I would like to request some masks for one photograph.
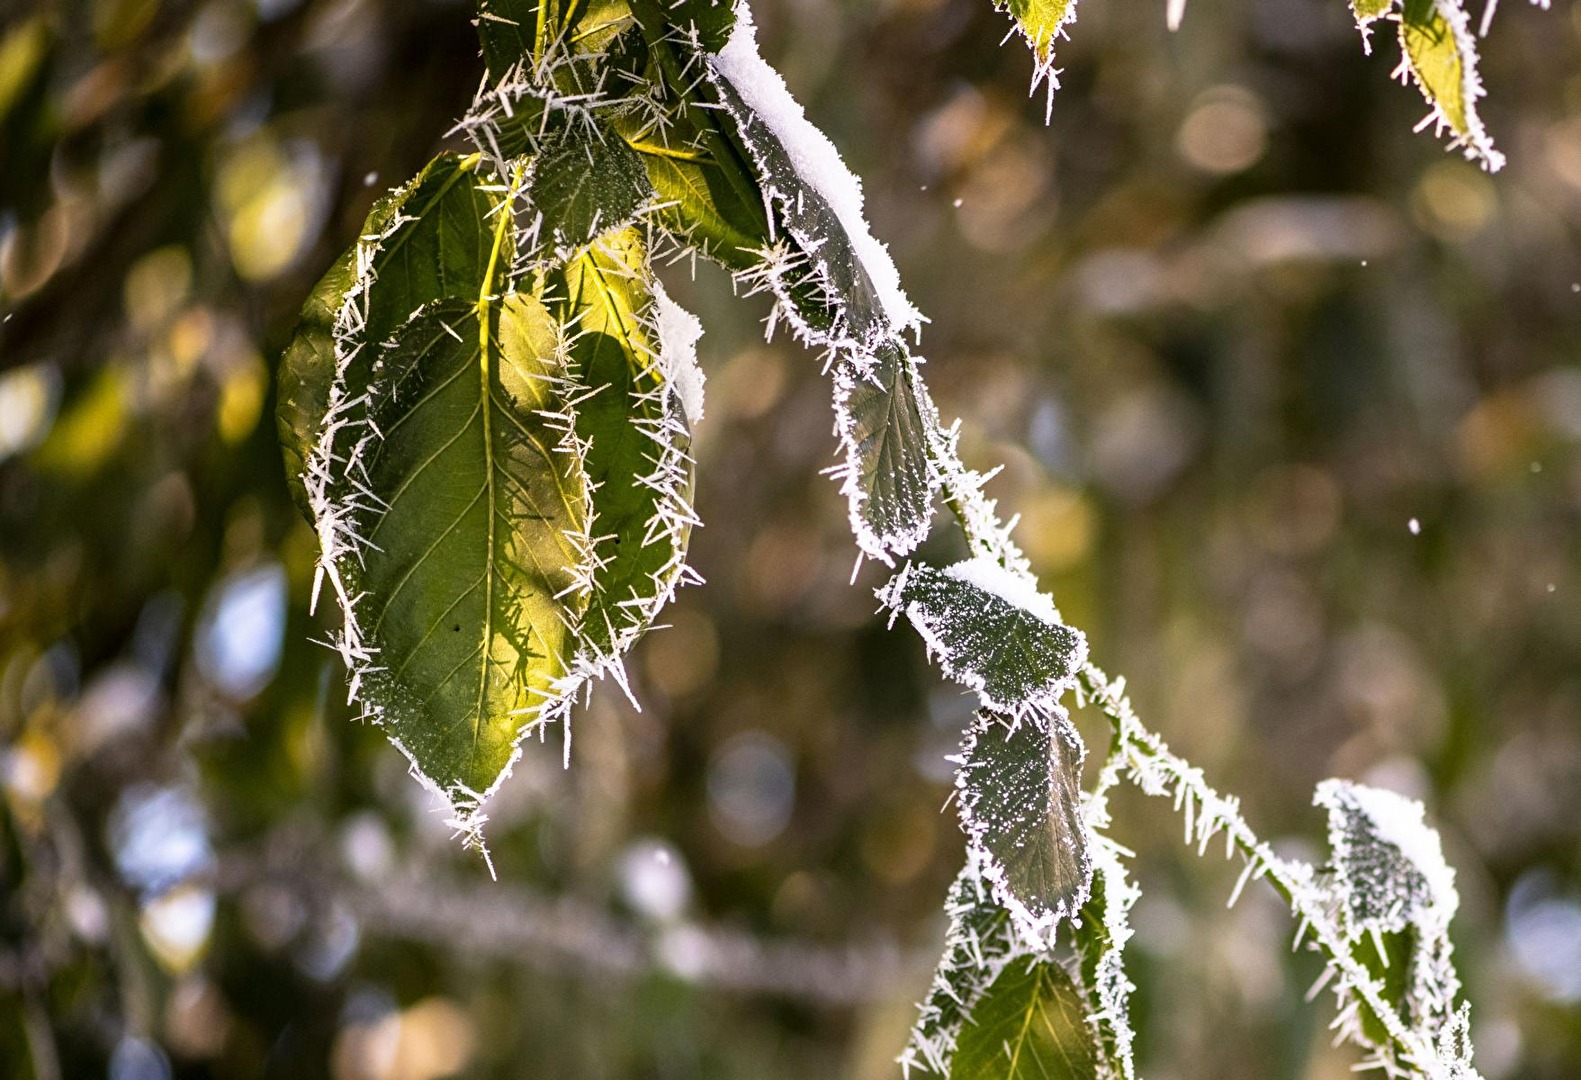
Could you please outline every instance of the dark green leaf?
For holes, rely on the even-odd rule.
[[[1017,723],[997,713],[980,712],[968,733],[957,783],[962,824],[972,848],[981,853],[985,876],[993,885],[995,896],[1029,932],[1043,938],[1058,922],[1075,914],[1088,899],[1092,876],[1080,799],[1081,764],[1086,752],[1077,733],[1065,715],[1038,709]]]
[[[932,516],[935,485],[928,458],[924,420],[917,393],[915,363],[895,347],[883,348],[871,373],[861,373],[850,361],[843,361],[836,382],[836,407],[848,473],[846,493],[852,500],[853,530],[864,551],[887,562],[890,555],[904,555],[915,549],[927,535]]]
[[[961,1032],[949,1075],[951,1080],[1097,1080],[1099,1055],[1093,1032],[1085,1017],[1081,995],[1065,970],[1052,960],[1036,961],[1019,959],[1011,961],[973,1010],[971,1018]]]
[[[726,79],[716,78],[713,83],[734,124],[739,147],[757,167],[760,187],[769,192],[782,225],[796,242],[809,270],[803,287],[810,293],[810,302],[798,305],[804,317],[837,340],[847,339],[871,348],[901,328],[891,326],[873,284],[839,216],[816,188],[802,180],[790,152],[768,125],[743,100]]]
[[[584,245],[597,235],[627,224],[643,205],[651,201],[654,193],[640,158],[624,141],[600,128],[590,133],[584,124],[569,127],[546,144],[536,159],[527,197],[541,213],[557,244],[563,248]]]
[[[905,612],[949,676],[978,691],[986,706],[1013,714],[1038,701],[1050,702],[1071,680],[1086,658],[1085,636],[1065,624],[1052,621],[952,573],[914,564],[897,580],[899,596],[893,586],[884,599],[893,607]]]

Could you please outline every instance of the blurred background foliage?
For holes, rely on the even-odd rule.
[[[307,605],[316,541],[289,501],[273,436],[271,367],[309,287],[354,236],[370,201],[437,151],[482,75],[467,6],[442,0],[0,0],[0,1075],[22,1077],[560,1078],[889,1076],[942,937],[941,899],[962,851],[945,795],[967,700],[939,683],[914,636],[874,615],[872,566],[849,584],[854,551],[834,484],[827,390],[815,359],[761,335],[762,302],[734,300],[721,272],[677,264],[665,279],[704,320],[710,415],[698,434],[701,574],[630,664],[641,712],[606,685],[580,715],[569,771],[556,744],[532,747],[492,810],[497,883],[453,842],[380,733],[348,719],[341,671]],[[1507,4],[1484,44],[1485,117],[1511,165],[1489,177],[1410,131],[1426,106],[1388,79],[1397,47],[1382,33],[1366,58],[1341,0],[1198,0],[1170,36],[1161,3],[1084,0],[1049,123],[1025,90],[1031,62],[981,0],[761,0],[766,53],[867,182],[870,215],[931,324],[922,341],[942,410],[965,417],[968,463],[1008,465],[993,485],[1045,583],[1156,727],[1292,852],[1322,856],[1314,782],[1337,773],[1424,797],[1460,876],[1459,937],[1481,1066],[1489,1079],[1575,1077],[1581,1069],[1581,13]],[[1145,889],[1132,950],[1145,1074],[1155,1080],[1346,1077],[1354,1058],[1328,1046],[1326,1001],[1301,1003],[1317,966],[1287,947],[1294,927],[1274,898],[1255,889],[1226,911],[1236,865],[1186,854],[1167,808],[1125,795],[1118,825]]]

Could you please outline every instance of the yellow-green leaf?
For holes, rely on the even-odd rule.
[[[341,508],[362,509],[365,543],[337,563],[352,609],[354,642],[369,655],[361,671],[360,699],[427,778],[452,797],[480,795],[491,789],[511,760],[519,732],[564,672],[574,647],[571,630],[584,600],[570,587],[583,554],[575,538],[586,524],[588,492],[579,457],[562,446],[561,356],[558,327],[549,311],[536,299],[512,294],[497,304],[444,300],[419,312],[382,355],[367,419],[374,435],[363,457],[352,457],[337,492]]]
[[[1476,101],[1484,94],[1476,68],[1477,55],[1466,13],[1457,0],[1405,0],[1399,31],[1402,50],[1417,86],[1434,109],[1439,125],[1451,129],[1456,144],[1463,147],[1468,157],[1481,162],[1491,172],[1501,167],[1505,159],[1495,148],[1476,111]]]

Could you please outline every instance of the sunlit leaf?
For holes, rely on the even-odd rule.
[[[586,522],[587,485],[577,456],[560,448],[562,432],[552,417],[566,408],[556,389],[563,377],[557,323],[539,301],[513,294],[496,305],[442,300],[419,313],[383,353],[368,421],[376,433],[364,461],[351,463],[344,486],[348,506],[361,486],[375,499],[360,557],[340,560],[363,645],[373,656],[362,676],[361,700],[428,779],[447,792],[486,793],[509,763],[518,732],[565,668],[582,599],[568,589],[582,554],[573,538]]]
[[[1477,71],[1477,52],[1467,15],[1458,0],[1404,0],[1399,29],[1402,50],[1417,85],[1434,110],[1440,125],[1448,127],[1470,158],[1479,160],[1492,171],[1503,165],[1503,155],[1496,151],[1476,111],[1476,102],[1484,93]]]
[[[595,550],[600,563],[583,625],[584,639],[600,655],[613,655],[648,624],[681,571],[690,525],[689,493],[692,469],[688,421],[659,364],[660,345],[653,332],[646,258],[636,230],[625,230],[602,239],[571,260],[559,274],[555,291],[565,297],[557,309],[564,324],[576,328],[570,356],[575,383],[589,393],[578,394],[575,432],[586,442],[585,469],[593,491]]]
[[[962,1030],[949,1074],[950,1080],[1097,1080],[1099,1053],[1084,1012],[1081,995],[1064,969],[1053,961],[1012,960],[979,1002]]]
[[[687,242],[734,270],[755,264],[755,252],[768,244],[767,228],[761,201],[749,202],[733,183],[703,134],[677,116],[667,125],[645,124],[634,114],[616,120],[616,125],[629,146],[638,153],[656,197],[656,217],[670,230],[685,237]]]
[[[1004,0],[1004,6],[1009,12],[1040,65],[1046,64],[1052,57],[1054,45],[1060,35],[1061,27],[1075,19],[1075,0]]]
[[[1351,0],[1352,11],[1358,23],[1363,26],[1387,14],[1394,4],[1394,0]]]
[[[303,308],[295,334],[281,358],[278,374],[277,427],[293,496],[306,513],[308,502],[301,475],[319,435],[336,369],[335,329],[348,293],[357,282],[359,252],[366,263],[367,296],[359,339],[377,346],[388,339],[422,304],[448,297],[477,299],[486,270],[493,231],[491,217],[498,198],[473,170],[474,160],[447,154],[435,158],[414,180],[377,201],[368,216],[360,238],[321,279]],[[371,349],[355,361],[346,374],[354,396],[367,383]]]

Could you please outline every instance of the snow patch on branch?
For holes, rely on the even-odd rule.
[[[919,329],[925,320],[901,287],[899,274],[886,247],[871,235],[864,214],[864,199],[859,180],[849,171],[830,139],[810,121],[779,75],[759,54],[750,10],[745,2],[737,2],[733,29],[724,47],[709,59],[712,69],[724,78],[764,124],[772,131],[790,157],[801,180],[818,192],[839,218],[892,326],[898,330]]]

